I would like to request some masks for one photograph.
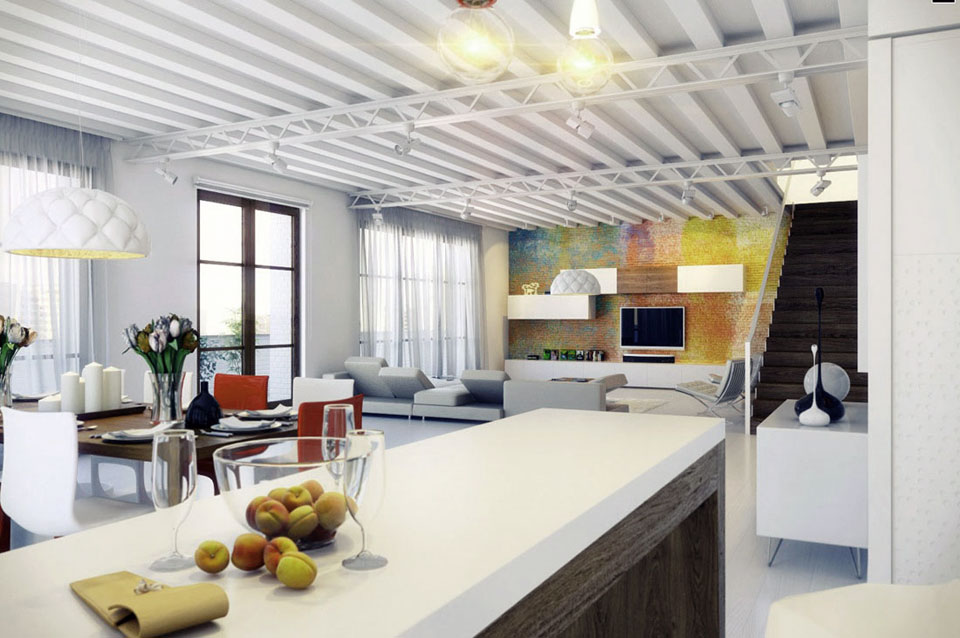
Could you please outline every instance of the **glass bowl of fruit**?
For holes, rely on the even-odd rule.
[[[312,549],[332,544],[338,527],[344,522],[347,512],[342,487],[342,473],[346,439],[337,437],[290,437],[247,441],[225,446],[214,452],[213,459],[218,485],[228,507],[242,525],[269,538],[284,537],[292,539],[302,549]]]

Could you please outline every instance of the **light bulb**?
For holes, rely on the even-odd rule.
[[[442,60],[449,70],[466,84],[478,84],[490,82],[502,75],[512,61],[514,52],[514,35],[511,28],[492,7],[491,2],[487,4],[481,3],[475,6],[464,6],[452,12],[442,25],[439,32],[437,47]]]
[[[610,68],[613,62],[612,52],[603,40],[596,37],[573,38],[567,44],[558,61],[558,70],[561,74],[563,86],[574,95],[587,95],[597,92],[609,81],[611,74]]]

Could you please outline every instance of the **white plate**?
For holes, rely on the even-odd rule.
[[[291,411],[291,406],[285,406],[281,404],[272,409],[262,410],[256,410],[239,412],[237,416],[246,417],[244,418],[253,417],[255,418],[260,417],[275,418],[289,416]]]
[[[170,422],[166,423],[161,423],[151,428],[121,430],[113,432],[103,433],[102,440],[118,442],[134,442],[151,441],[155,434],[174,427],[177,423]]]
[[[277,421],[270,421],[256,422],[262,424],[255,427],[243,427],[237,428],[227,425],[223,425],[223,420],[221,422],[210,427],[211,430],[219,432],[225,432],[238,434],[270,431],[286,427],[290,425],[289,423]]]

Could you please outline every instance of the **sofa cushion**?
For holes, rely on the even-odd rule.
[[[470,404],[475,402],[474,395],[462,385],[455,385],[439,388],[434,388],[417,392],[414,397],[414,401],[415,405],[453,406],[460,406]]]
[[[464,387],[475,397],[478,402],[499,404],[503,404],[503,384],[510,379],[509,375],[502,371],[490,370],[465,370],[461,376],[461,381]]]
[[[450,420],[485,421],[491,421],[503,418],[503,410],[501,405],[497,404],[471,403],[459,406],[444,406],[421,404],[414,403],[413,408],[413,417],[426,417]]]
[[[380,371],[388,365],[383,358],[375,357],[350,357],[345,362],[344,366],[346,370],[355,381],[355,393],[363,394],[367,397],[393,397],[394,395],[387,384],[380,377]]]
[[[603,384],[608,392],[615,389],[623,387],[627,385],[627,379],[625,375],[621,373],[599,377],[593,380],[592,383],[596,383]]]
[[[504,412],[507,417],[541,408],[552,408],[606,411],[606,394],[604,385],[593,383],[563,382],[522,380],[511,380],[504,383]]]
[[[396,398],[413,399],[415,394],[420,391],[434,388],[433,384],[419,368],[407,367],[385,367],[380,370],[380,378],[387,386]]]
[[[410,416],[413,405],[412,400],[387,397],[364,397],[363,406],[363,414],[378,414],[387,415]]]

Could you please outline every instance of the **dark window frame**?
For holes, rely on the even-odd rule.
[[[242,286],[241,319],[241,346],[233,346],[198,348],[198,361],[201,353],[209,351],[241,351],[241,374],[248,375],[256,374],[256,355],[258,350],[291,348],[291,395],[292,391],[292,379],[300,375],[301,366],[300,357],[301,336],[300,329],[300,218],[301,212],[299,208],[238,196],[197,189],[197,327],[201,325],[201,317],[203,309],[200,291],[201,265],[220,265],[241,268]],[[291,273],[291,299],[292,307],[291,344],[256,345],[256,274],[258,270],[279,270]],[[201,206],[204,201],[239,207],[241,211],[241,259],[240,263],[201,259],[200,251],[201,239]],[[281,266],[257,265],[256,260],[256,211],[262,211],[291,217],[291,267]],[[292,396],[269,402],[271,406],[292,400]],[[200,377],[198,373],[197,382],[199,388]]]

